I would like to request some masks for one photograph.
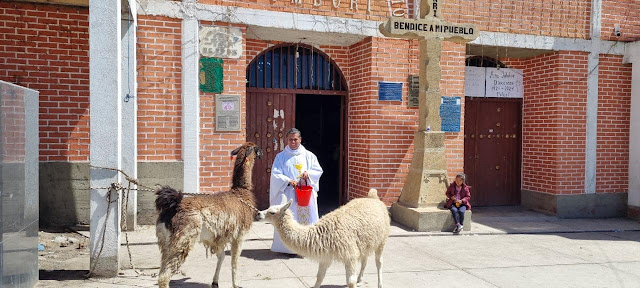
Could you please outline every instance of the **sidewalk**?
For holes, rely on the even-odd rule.
[[[394,223],[384,252],[383,283],[385,287],[612,287],[640,287],[640,223],[626,219],[560,219],[515,207],[474,208],[472,231],[456,235],[440,232],[410,232]],[[40,271],[39,287],[156,287],[160,256],[156,242],[154,226],[144,226],[129,234],[133,263],[141,275],[130,269],[126,245],[121,247],[122,276],[111,279],[82,279],[89,266],[89,256],[79,257],[60,262],[60,268],[53,271]],[[269,248],[272,240],[272,225],[265,223],[255,223],[245,241],[239,264],[239,284],[243,287],[313,287],[318,263],[301,258],[291,258],[270,252]],[[182,268],[183,273],[172,276],[171,287],[209,287],[215,268],[215,257],[206,258],[204,247],[198,243]],[[322,287],[346,287],[344,266],[335,262],[329,269]],[[364,287],[377,287],[375,261],[370,257],[366,270]],[[221,273],[220,287],[231,287],[230,257],[226,257]]]

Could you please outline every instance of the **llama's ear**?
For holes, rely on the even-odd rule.
[[[281,201],[280,205],[282,206],[286,204],[288,200],[286,196],[286,195],[283,194],[281,198]]]
[[[237,148],[232,151],[231,150],[231,155],[233,156],[238,154],[238,153],[242,147],[243,146],[241,146]]]
[[[292,199],[288,201],[281,209],[281,211],[286,211],[292,204],[293,200]]]

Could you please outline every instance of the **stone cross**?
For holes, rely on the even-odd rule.
[[[441,129],[441,122],[439,111],[441,100],[440,84],[441,74],[440,57],[442,40],[464,43],[474,40],[479,35],[475,25],[450,23],[441,18],[441,14],[444,0],[421,0],[420,5],[420,19],[411,19],[399,17],[392,17],[380,25],[380,32],[387,37],[419,39],[420,62],[419,83],[420,90],[419,97],[419,117],[418,130],[415,135],[414,146],[414,153],[410,170],[400,198],[400,206],[407,208],[413,208],[436,207],[444,198],[447,180],[447,171],[444,144],[445,137]],[[410,223],[403,223],[412,226],[416,226]]]

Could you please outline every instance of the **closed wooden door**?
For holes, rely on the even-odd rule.
[[[465,102],[464,169],[467,176],[467,184],[472,186],[472,205],[478,206],[520,205],[521,188],[521,113],[522,99],[475,98],[467,97]]]
[[[295,94],[287,93],[279,93],[247,92],[247,140],[256,143],[259,147],[263,149],[264,156],[255,162],[252,178],[254,186],[254,193],[257,199],[259,209],[266,209],[269,205],[269,183],[271,167],[275,158],[276,154],[283,150],[287,144],[285,138],[285,134],[290,128],[294,127],[295,119]]]

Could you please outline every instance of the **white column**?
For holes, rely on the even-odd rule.
[[[628,205],[640,208],[640,40],[626,45],[626,51],[624,59],[626,63],[632,63],[632,77],[630,123],[629,156],[629,175],[628,198]]]
[[[200,165],[199,160],[199,153],[200,147],[199,143],[200,119],[199,80],[199,58],[198,41],[199,23],[195,15],[195,10],[196,0],[183,0],[183,11],[185,11],[186,15],[182,22],[182,133],[182,152],[184,169],[183,188],[186,193],[195,193],[199,192],[199,169]]]
[[[137,110],[136,53],[136,30],[137,24],[135,10],[135,1],[131,0],[129,3],[129,11],[133,11],[133,14],[129,13],[125,13],[121,23],[122,31],[122,90],[121,94],[122,104],[122,170],[131,177],[137,179]],[[133,231],[137,223],[137,190],[130,190],[125,212],[126,218],[126,227],[122,227],[128,231]],[[126,195],[122,194],[123,201],[127,200]],[[122,185],[129,185],[126,181]],[[137,188],[132,184],[131,188]]]
[[[586,105],[586,135],[585,168],[585,193],[591,194],[596,192],[596,171],[597,149],[597,138],[598,90],[599,57],[601,44],[600,36],[601,30],[601,0],[592,0],[591,27],[591,47],[588,59],[587,98]]]
[[[89,0],[90,37],[89,42],[90,58],[90,165],[121,169],[121,143],[122,139],[121,128],[121,112],[123,100],[120,94],[122,90],[121,65],[121,0]],[[120,199],[117,192],[112,192],[108,198],[109,191],[104,189],[92,189],[90,193],[90,267],[95,267],[92,276],[105,277],[116,277],[119,269],[120,227]],[[90,184],[92,188],[106,187],[115,182],[120,182],[120,174],[109,170],[90,168]]]

